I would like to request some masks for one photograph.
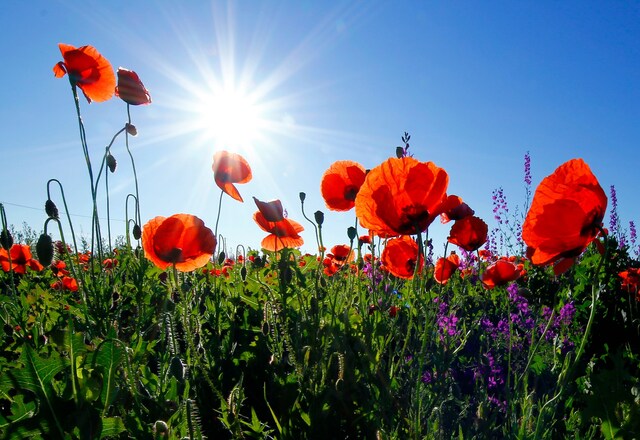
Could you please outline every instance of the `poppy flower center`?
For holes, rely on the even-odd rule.
[[[354,201],[356,198],[357,194],[360,188],[354,185],[347,185],[344,190],[344,199],[350,201]]]
[[[157,252],[158,257],[164,261],[171,263],[184,262],[183,251],[181,248],[171,248],[170,250],[163,252]]]

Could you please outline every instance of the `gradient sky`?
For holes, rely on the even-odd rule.
[[[307,192],[306,211],[325,210],[325,245],[347,243],[346,228],[355,222],[354,213],[330,213],[325,207],[318,190],[322,173],[336,160],[351,159],[371,168],[393,155],[404,131],[411,133],[411,151],[418,160],[432,161],[449,172],[451,193],[459,195],[492,226],[492,190],[503,187],[512,210],[524,204],[523,155],[530,151],[534,187],[564,161],[580,156],[589,164],[607,194],[611,185],[616,187],[622,226],[640,219],[637,193],[640,137],[640,2],[544,1],[443,2],[262,1],[211,2],[207,1],[34,1],[5,3],[0,19],[5,44],[0,125],[2,132],[0,201],[5,207],[9,223],[21,229],[23,221],[40,232],[45,219],[46,182],[53,177],[62,182],[76,230],[89,235],[91,209],[89,179],[81,148],[69,81],[53,77],[52,66],[62,59],[57,44],[93,45],[113,64],[137,71],[153,97],[153,104],[130,109],[140,135],[130,140],[139,178],[143,223],[154,216],[183,212],[198,215],[213,230],[220,191],[212,180],[211,161],[214,151],[224,148],[244,155],[252,165],[254,180],[238,187],[246,202],[242,204],[224,197],[219,228],[230,246],[258,247],[264,234],[251,219],[256,208],[251,198],[281,199],[290,217],[306,226],[304,251],[316,252],[312,228],[301,216],[298,193]],[[126,120],[126,105],[116,98],[104,103],[80,103],[95,171],[106,146]],[[111,149],[120,166],[109,178],[113,235],[124,233],[125,197],[134,191],[131,168],[122,138]],[[440,254],[450,226],[434,223],[429,229]],[[217,106],[229,94],[250,103],[250,110]],[[253,114],[253,123],[233,122],[233,113]],[[53,190],[53,200],[62,208],[59,190]],[[99,215],[106,215],[103,196]],[[228,127],[242,124],[230,135]]]

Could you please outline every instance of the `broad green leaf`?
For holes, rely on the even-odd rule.
[[[117,392],[116,383],[116,377],[117,369],[124,360],[125,354],[124,349],[118,344],[112,341],[107,341],[101,345],[94,355],[93,364],[103,369],[103,379],[102,390],[100,395],[100,399],[103,409],[103,415],[115,398]]]
[[[100,437],[101,438],[113,437],[118,435],[126,430],[126,428],[122,420],[118,417],[113,417],[109,418],[102,418],[102,431]]]

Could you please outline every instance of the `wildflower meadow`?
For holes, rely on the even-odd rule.
[[[276,193],[268,202],[242,193],[242,184],[254,179],[250,163],[234,151],[212,151],[212,180],[221,190],[215,225],[188,213],[142,219],[135,163],[136,114],[152,103],[152,96],[134,70],[115,68],[95,47],[59,44],[62,60],[53,67],[54,76],[69,82],[79,128],[79,142],[89,178],[89,188],[72,188],[92,198],[92,224],[89,237],[76,236],[61,183],[53,178],[47,184],[42,233],[33,238],[11,227],[11,211],[1,205],[0,299],[0,437],[8,439],[218,439],[397,439],[590,438],[627,439],[640,437],[640,259],[635,223],[624,229],[617,217],[615,187],[604,190],[586,162],[578,157],[561,164],[536,187],[532,187],[530,154],[524,160],[526,196],[519,210],[511,209],[501,189],[492,193],[494,219],[481,219],[461,195],[449,193],[449,181],[457,178],[426,158],[414,157],[407,132],[400,147],[389,148],[389,158],[371,168],[337,157],[317,184],[328,211],[344,211],[345,241],[331,244],[323,238],[324,212],[305,206],[306,193],[299,193],[300,206],[283,206]],[[81,109],[114,98],[126,102],[126,124],[117,128],[102,155],[88,142]],[[254,225],[265,233],[261,243],[227,247],[224,237],[240,235],[240,231],[218,230],[220,216],[232,217],[237,203],[255,204]],[[124,143],[135,184],[124,201],[109,198],[109,174],[121,172],[110,148]],[[127,205],[126,235],[117,240],[104,216],[115,202]],[[428,233],[434,221],[450,227],[444,254]],[[317,253],[301,253],[304,237]],[[51,87],[66,87],[66,82],[58,79]]]

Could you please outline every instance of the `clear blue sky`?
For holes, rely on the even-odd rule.
[[[580,156],[590,165],[606,192],[615,184],[622,223],[640,220],[637,192],[640,145],[640,2],[541,1],[449,2],[201,1],[32,1],[3,4],[0,27],[5,43],[0,127],[2,131],[0,200],[6,207],[9,222],[20,228],[23,220],[39,231],[45,219],[46,181],[55,177],[63,183],[76,228],[89,234],[90,192],[68,80],[54,78],[52,66],[61,59],[57,44],[93,45],[114,65],[136,70],[151,93],[153,105],[132,108],[132,118],[140,133],[131,143],[139,175],[143,222],[155,216],[184,212],[197,215],[214,228],[219,192],[212,179],[211,162],[215,150],[227,148],[245,155],[253,167],[254,181],[238,187],[246,203],[224,198],[219,229],[232,245],[242,244],[256,248],[264,235],[253,221],[252,195],[264,200],[281,198],[290,217],[306,225],[304,250],[315,251],[312,229],[300,214],[298,192],[307,192],[307,212],[326,211],[326,246],[347,242],[346,228],[354,223],[354,213],[328,213],[319,194],[321,173],[335,160],[352,159],[370,168],[393,154],[404,130],[412,134],[411,150],[418,160],[435,162],[450,173],[450,192],[460,195],[491,225],[491,191],[502,185],[512,206],[524,202],[523,155],[530,150],[534,186],[565,160]],[[94,166],[98,166],[104,148],[126,119],[126,105],[116,98],[104,103],[81,104]],[[120,166],[110,177],[113,227],[117,234],[124,230],[124,199],[134,191],[131,168],[121,139],[111,149]],[[232,111],[214,109],[228,90],[252,102],[256,129],[228,135]],[[431,235],[444,240],[450,226],[433,223]],[[56,189],[54,199],[62,207]]]

